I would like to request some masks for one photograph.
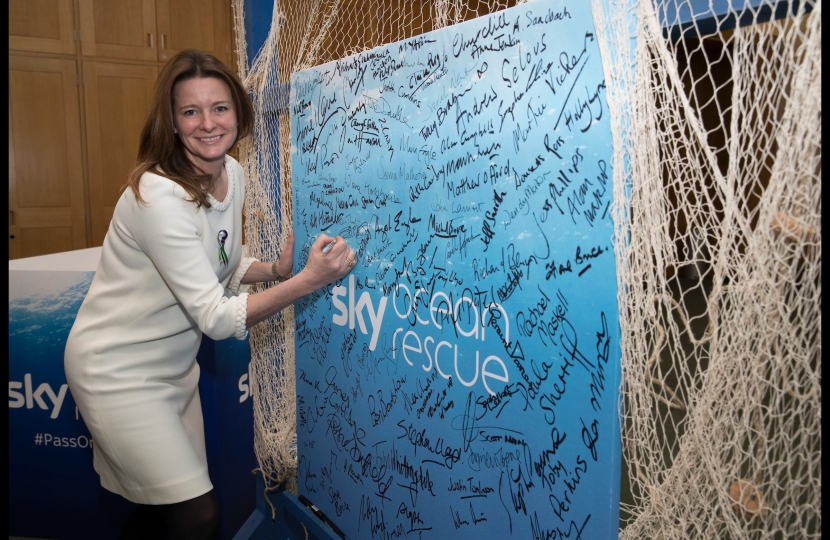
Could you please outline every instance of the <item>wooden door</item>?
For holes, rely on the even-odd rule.
[[[73,0],[9,0],[9,50],[65,54],[75,54],[74,19]]]
[[[231,40],[230,5],[229,0],[157,0],[157,25],[159,36],[159,61],[164,62],[180,51],[186,48],[197,48],[214,55],[227,65],[230,57]]]
[[[81,151],[80,113],[75,60],[67,60],[9,55],[9,258],[13,259],[86,248],[84,190]]]
[[[82,51],[83,56],[109,58],[156,61],[158,57],[158,38],[156,30],[155,0],[79,0],[79,5]]]
[[[127,181],[127,177],[136,162],[140,134],[152,101],[153,87],[157,74],[157,68],[153,66],[132,65],[84,61],[85,107],[87,130],[88,170],[92,239],[92,246],[102,245],[117,201]]]

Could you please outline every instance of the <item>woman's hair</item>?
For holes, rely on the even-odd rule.
[[[214,182],[212,176],[197,169],[187,156],[185,147],[174,131],[173,112],[174,87],[177,83],[194,78],[213,78],[223,81],[229,87],[238,124],[237,141],[252,133],[254,117],[253,109],[249,96],[235,74],[214,56],[195,49],[188,49],[180,52],[166,64],[159,75],[151,108],[141,134],[136,167],[130,173],[127,185],[131,188],[140,202],[144,202],[140,194],[139,185],[142,175],[149,170],[173,180],[183,187],[198,206],[211,207],[206,197]],[[207,188],[202,187],[207,181]]]

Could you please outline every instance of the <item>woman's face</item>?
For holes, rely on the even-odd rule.
[[[224,163],[225,155],[234,143],[238,133],[236,114],[229,87],[223,80],[208,77],[190,79],[176,83],[173,89],[173,103],[174,125],[191,161],[205,173],[214,174],[214,169]]]

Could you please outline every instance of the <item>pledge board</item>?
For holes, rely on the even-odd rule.
[[[345,278],[299,301],[295,307],[299,488],[348,538],[581,538],[617,538],[621,449],[619,429],[620,340],[610,204],[612,199],[611,138],[604,77],[589,2],[536,1],[296,73],[291,80],[292,177],[296,267],[302,267],[318,234],[341,235],[357,253],[357,266]]]

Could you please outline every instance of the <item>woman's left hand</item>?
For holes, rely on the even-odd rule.
[[[278,274],[284,278],[292,277],[293,271],[294,238],[293,231],[288,233],[285,244],[276,265]]]

